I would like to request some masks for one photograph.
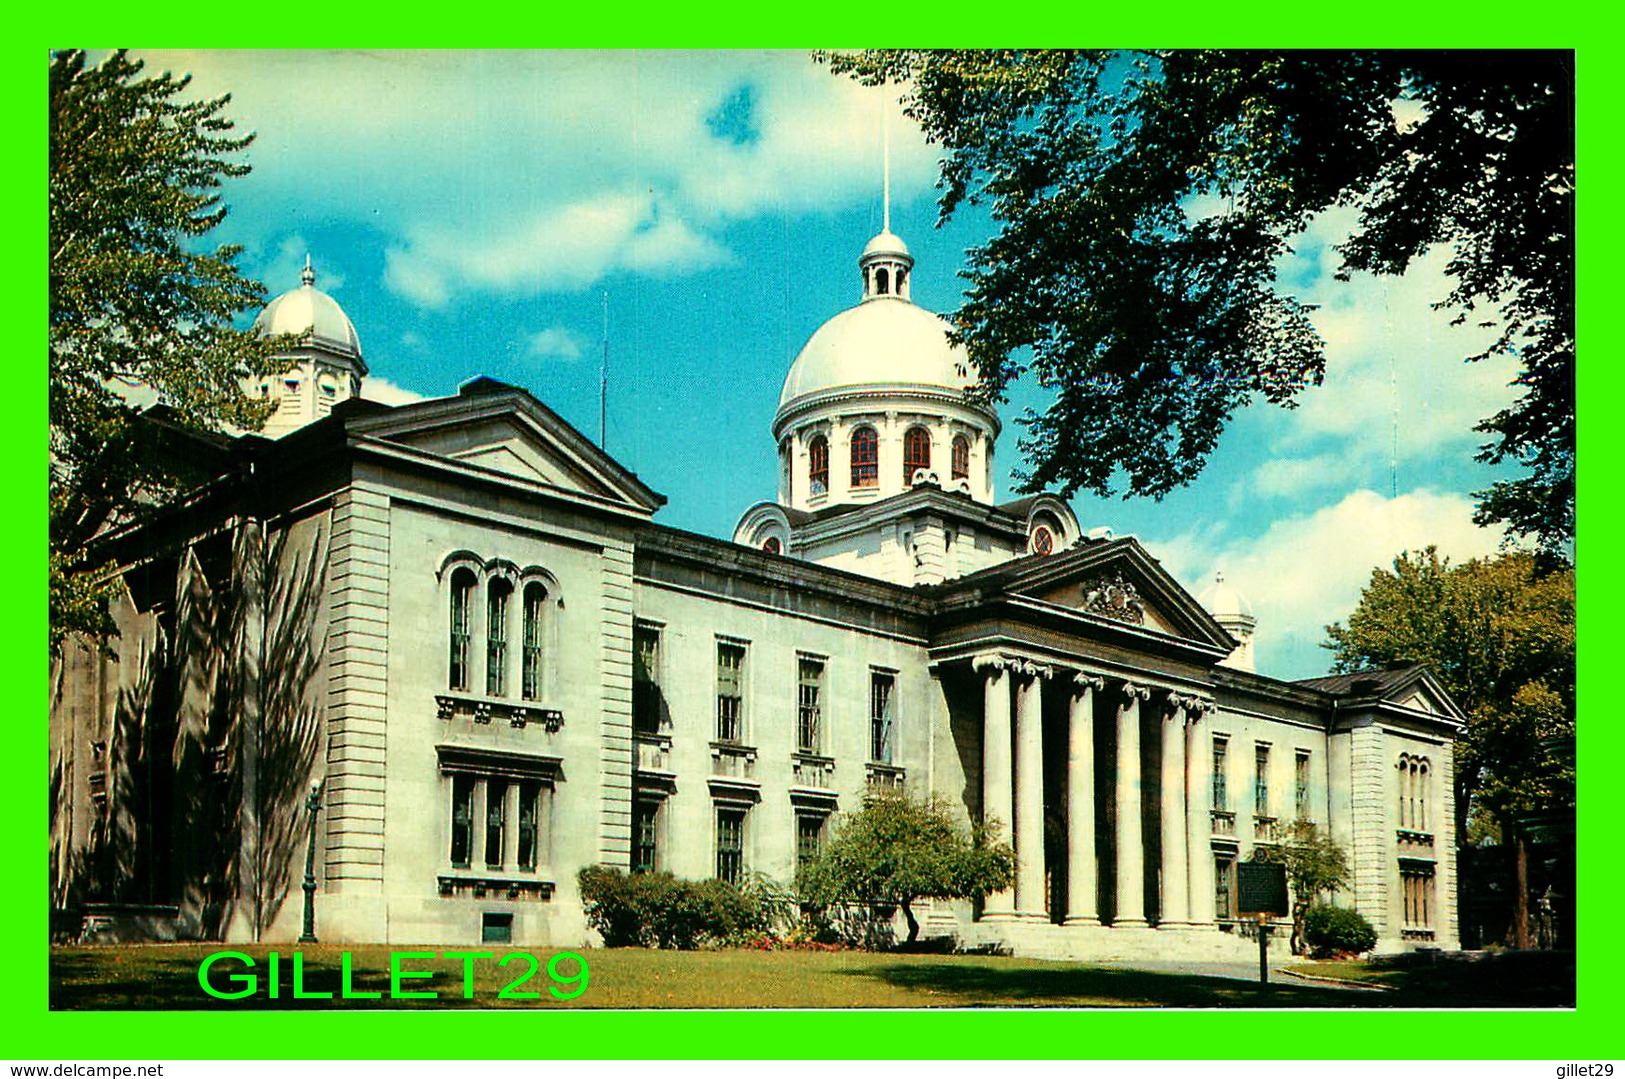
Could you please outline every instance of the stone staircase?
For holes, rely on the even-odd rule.
[[[1256,961],[1258,953],[1256,939],[1211,927],[1203,929],[1114,928],[1106,926],[1067,926],[1041,921],[976,922],[957,927],[960,946],[969,949],[995,947],[1019,957],[1082,961],[1183,960],[1199,962],[1226,961]],[[1276,928],[1270,945],[1286,947],[1286,929]]]

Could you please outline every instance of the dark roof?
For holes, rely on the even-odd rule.
[[[1047,496],[1041,495],[1032,495],[998,504],[996,508],[1007,515],[1024,521],[1032,507],[1039,499]]]
[[[1418,663],[1385,670],[1370,670],[1308,679],[1296,680],[1293,684],[1340,696],[1384,696],[1415,679],[1425,666]]]

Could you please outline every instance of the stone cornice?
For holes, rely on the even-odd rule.
[[[888,411],[908,411],[899,405],[899,400],[954,406],[988,424],[995,438],[1003,428],[995,409],[970,401],[963,391],[926,383],[889,383],[884,384],[859,384],[816,391],[798,397],[779,407],[772,422],[772,434],[776,444],[793,424],[803,422],[812,414],[831,407],[852,404],[862,406],[849,410],[852,415],[882,416]]]

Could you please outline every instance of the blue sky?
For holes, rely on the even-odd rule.
[[[633,52],[143,52],[153,69],[192,72],[199,94],[233,93],[228,114],[258,138],[246,156],[254,172],[226,188],[231,214],[217,237],[244,245],[243,267],[275,293],[296,286],[305,254],[357,326],[372,373],[366,393],[391,402],[447,393],[479,373],[522,385],[584,431],[595,436],[606,295],[611,376],[607,449],[670,499],[661,522],[726,537],[743,509],[775,491],[775,454],[768,427],[789,362],[822,321],[858,300],[857,253],[879,227],[882,126],[891,131],[892,225],[915,253],[914,301],[944,313],[958,305],[964,251],[987,235],[988,221],[971,214],[934,229],[936,154],[882,96],[831,75],[800,52]],[[1256,609],[1259,670],[1284,678],[1324,672],[1323,625],[1347,617],[1373,567],[1432,542],[1456,560],[1494,552],[1501,534],[1471,525],[1472,493],[1498,476],[1474,461],[1474,423],[1511,401],[1509,361],[1464,365],[1487,331],[1457,326],[1429,305],[1446,291],[1439,252],[1401,278],[1334,281],[1335,251],[1351,220],[1335,212],[1314,223],[1280,273],[1319,308],[1315,324],[1327,341],[1327,381],[1289,411],[1257,403],[1236,417],[1203,477],[1160,502],[1076,498],[1082,523],[1135,534],[1196,594],[1220,567]],[[1019,412],[1043,401],[1032,386],[1018,386],[1004,412],[1001,497],[1012,496]]]

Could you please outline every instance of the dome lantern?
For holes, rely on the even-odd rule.
[[[864,301],[887,298],[910,300],[909,277],[914,261],[905,243],[887,228],[868,242],[859,260],[860,271],[862,276]]]

